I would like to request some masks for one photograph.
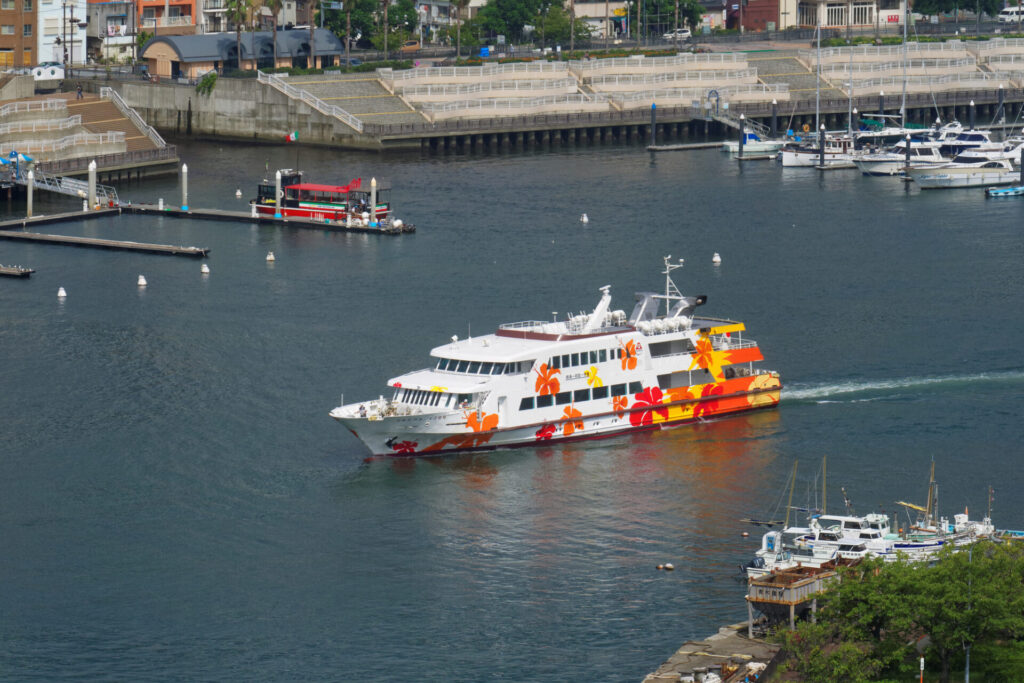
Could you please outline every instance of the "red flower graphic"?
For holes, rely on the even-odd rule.
[[[654,420],[654,413],[657,413],[663,420],[668,418],[668,411],[667,407],[662,406],[662,391],[657,387],[650,387],[635,395],[635,400],[633,405],[634,411],[630,413],[630,421],[635,426],[645,426],[651,424]],[[650,408],[647,410],[634,410],[637,408]]]
[[[544,395],[555,394],[559,392],[560,386],[559,379],[554,376],[560,373],[560,369],[551,369],[545,364],[541,364],[535,371],[538,375],[535,384],[535,390],[540,395]]]
[[[391,449],[398,453],[414,453],[419,443],[406,440],[393,444]]]
[[[624,345],[620,340],[620,346],[622,351],[621,360],[621,364],[622,370],[632,370],[636,368],[637,364],[637,353],[634,340],[628,340]]]
[[[548,424],[540,428],[536,433],[536,440],[540,441],[545,440],[550,440],[552,436],[556,431],[556,427],[552,424]]]
[[[619,418],[622,418],[628,405],[628,399],[624,396],[616,396],[612,398],[612,405],[613,409]]]
[[[584,429],[584,425],[583,421],[574,419],[582,416],[581,412],[570,405],[564,409],[563,416],[568,420],[563,425],[563,431],[565,436],[569,436],[578,430],[582,431]]]
[[[721,396],[724,392],[724,387],[720,384],[709,384],[705,385],[701,393],[701,400],[695,405],[693,416],[697,418],[712,416],[719,410],[719,400],[710,398],[712,396]]]

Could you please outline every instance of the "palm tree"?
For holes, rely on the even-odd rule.
[[[242,71],[241,34],[242,30],[248,16],[251,0],[226,0],[225,8],[228,20],[234,22],[236,34],[237,58],[237,69]]]
[[[470,0],[454,0],[454,4],[456,9],[457,37],[457,51],[456,60],[461,59],[461,34],[462,12],[469,4]]]
[[[310,46],[310,57],[311,61],[309,65],[309,69],[314,69],[316,64],[315,39],[314,35],[315,19],[315,12],[314,8],[315,4],[315,0],[310,0],[309,16]]]
[[[273,41],[273,67],[277,69],[277,47],[276,43],[277,23],[277,18],[283,7],[283,0],[264,0],[266,6],[272,13]]]

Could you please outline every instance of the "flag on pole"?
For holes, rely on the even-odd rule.
[[[291,142],[298,141],[299,135],[298,130],[286,135],[286,141]]]

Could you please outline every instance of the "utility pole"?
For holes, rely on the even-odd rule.
[[[611,26],[610,21],[609,0],[605,0],[605,49],[608,50],[610,42],[610,38]]]
[[[388,16],[388,8],[389,0],[384,0],[384,58],[386,62],[388,58],[388,35],[389,31]]]
[[[675,0],[675,30],[674,35],[676,51],[679,52],[679,4],[678,0]]]
[[[574,52],[574,37],[575,19],[574,4],[574,0],[570,0],[570,52]]]
[[[347,69],[350,65],[350,56],[351,34],[351,13],[350,6],[346,3],[346,35],[345,58],[345,65]]]

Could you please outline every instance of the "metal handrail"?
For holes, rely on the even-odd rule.
[[[1003,55],[997,55],[988,58],[987,63],[989,66],[1004,64],[1014,64],[1024,62],[1024,54],[1005,54]]]
[[[980,82],[988,83],[994,81],[992,74],[983,72],[975,72],[968,74],[952,74],[940,76],[909,76],[905,78],[882,78],[856,79],[852,81],[854,88],[871,87],[880,87],[890,89],[898,89],[905,81],[908,86],[944,85],[949,83]]]
[[[463,78],[483,78],[512,73],[568,73],[568,68],[564,62],[513,62],[502,64],[468,67],[418,67],[413,69],[398,71],[388,68],[377,69],[378,79],[392,81],[413,80],[424,77]]]
[[[39,188],[62,194],[84,198],[89,197],[89,183],[75,178],[55,175],[51,173],[43,172],[36,169],[33,173],[33,185]],[[95,184],[96,199],[103,204],[113,203],[115,205],[119,203],[117,192],[112,186]],[[27,185],[27,170],[21,169],[15,177],[16,182],[23,185]]]
[[[977,60],[972,57],[961,59],[906,59],[906,69],[946,69],[968,67],[977,68]],[[867,71],[891,71],[903,68],[904,62],[893,61],[880,63],[862,62],[853,64],[852,72]],[[851,73],[849,63],[832,63],[821,67],[822,73]]]
[[[257,71],[258,82],[275,88],[290,98],[300,100],[323,114],[335,117],[358,132],[363,132],[363,122],[340,107],[328,104],[306,91],[294,87],[275,75],[267,74],[261,71]]]
[[[13,133],[59,130],[81,126],[81,115],[75,115],[62,120],[54,121],[50,120],[42,121],[26,121],[3,124],[0,124],[0,135]]]
[[[51,141],[24,140],[13,143],[0,143],[0,153],[6,154],[13,149],[26,153],[55,152],[62,151],[67,148],[82,145],[110,144],[123,143],[125,139],[125,133],[121,131],[109,131],[105,133],[81,133]]]
[[[523,80],[502,80],[479,83],[461,84],[439,84],[404,86],[400,88],[400,94],[405,97],[419,95],[454,95],[493,91],[542,90],[571,88],[575,90],[578,86],[576,79],[569,78],[565,79]]]
[[[163,161],[177,160],[176,146],[170,145],[163,148],[139,150],[101,155],[81,157],[50,161],[37,161],[36,170],[56,174],[73,173],[86,170],[91,161],[96,161],[98,168],[118,167],[133,164],[142,164]]]
[[[746,56],[739,53],[709,53],[705,54],[687,54],[664,57],[632,57],[586,60],[571,60],[567,63],[572,71],[590,71],[603,70],[609,68],[657,68],[669,66],[682,66],[696,64],[701,64],[746,62]]]
[[[48,111],[60,109],[66,109],[66,101],[61,99],[50,99],[41,101],[28,101],[14,102],[0,107],[0,116],[8,116],[15,113],[22,112],[27,112],[36,110],[41,111]]]
[[[987,41],[971,41],[968,49],[973,52],[980,53],[1009,48],[1012,49],[1020,49],[1024,48],[1024,39],[1020,38],[993,38]]]
[[[591,78],[590,85],[626,84],[645,83],[658,83],[676,81],[701,81],[734,80],[740,78],[757,78],[757,69],[743,69],[730,71],[708,70],[702,70],[683,72],[629,75],[625,74],[597,76]]]
[[[109,99],[121,113],[125,115],[138,128],[158,147],[162,148],[167,146],[166,142],[155,129],[144,121],[139,114],[122,99],[118,92],[111,88],[104,86],[99,89],[99,94],[101,98]]]
[[[931,42],[908,42],[904,45],[878,46],[865,45],[846,47],[825,48],[820,51],[820,56],[822,60],[832,61],[837,58],[848,59],[852,51],[854,57],[861,56],[866,57],[899,56],[905,53],[942,52],[967,51],[966,42],[959,40],[951,40],[943,43]],[[801,49],[798,53],[799,58],[804,61],[815,61],[818,55],[818,50]]]
[[[675,99],[685,98],[702,99],[707,97],[709,90],[705,88],[670,88],[666,89],[647,90],[631,93],[616,93],[610,96],[615,102],[634,102],[638,101],[655,102],[658,98]],[[738,84],[716,88],[720,96],[724,98],[731,95],[750,93],[760,93],[775,96],[789,92],[788,84]]]
[[[609,97],[602,95],[565,94],[532,98],[488,98],[448,102],[424,103],[419,106],[424,112],[439,112],[461,110],[512,110],[547,105],[570,104],[597,104],[608,103]]]

